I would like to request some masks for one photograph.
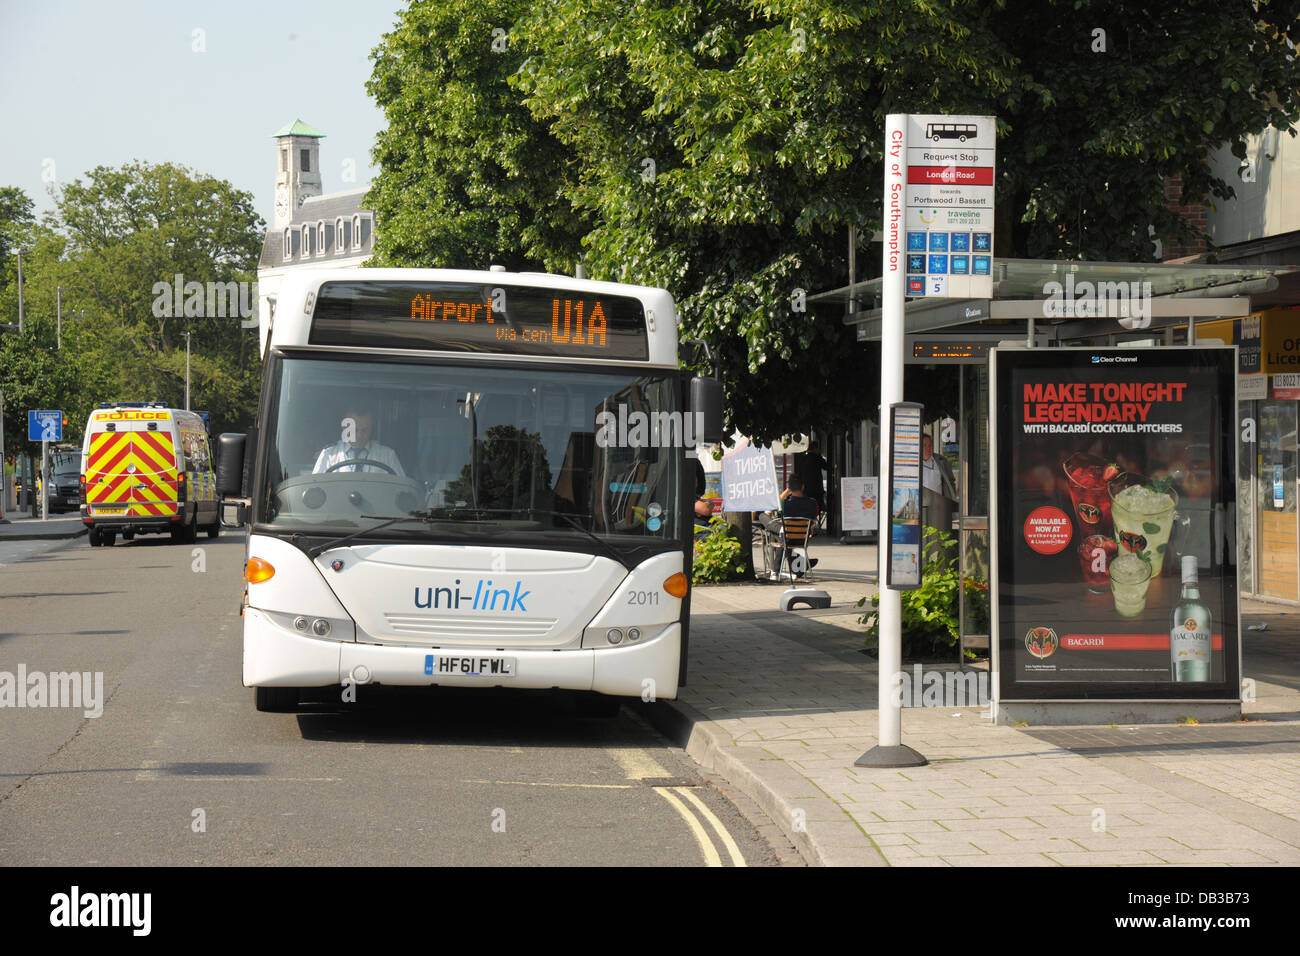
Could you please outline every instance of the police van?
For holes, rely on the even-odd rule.
[[[201,529],[214,539],[220,533],[219,505],[206,426],[199,414],[154,403],[101,403],[90,415],[85,431],[81,465],[81,515],[92,547],[113,545],[119,532],[126,541],[138,534],[170,534],[173,542],[192,543]]]

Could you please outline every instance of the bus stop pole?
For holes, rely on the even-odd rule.
[[[907,159],[906,114],[890,114],[887,119],[884,152],[882,314],[879,417],[881,421],[879,502],[881,519],[878,537],[878,724],[877,745],[857,759],[854,766],[888,768],[919,766],[927,764],[925,757],[901,743],[901,703],[896,676],[901,673],[901,592],[887,586],[890,544],[890,518],[892,514],[892,429],[889,425],[891,406],[903,400],[905,275],[905,200]]]

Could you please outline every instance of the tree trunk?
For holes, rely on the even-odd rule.
[[[729,526],[737,536],[741,544],[741,558],[743,565],[743,573],[746,578],[753,578],[755,574],[752,553],[752,543],[753,533],[751,512],[723,512],[723,516]]]

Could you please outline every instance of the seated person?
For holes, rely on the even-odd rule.
[[[405,473],[395,452],[387,446],[373,440],[373,414],[366,410],[351,405],[346,412],[343,420],[345,424],[344,437],[348,434],[347,424],[350,419],[354,433],[354,440],[350,442],[345,437],[321,450],[313,468],[313,473],[323,473],[342,462],[367,460],[382,463],[392,469],[394,474],[405,477]],[[335,469],[338,473],[360,471],[387,474],[386,470],[373,464],[348,465]]]
[[[799,476],[793,474],[788,480],[787,486],[780,496],[782,518],[807,518],[815,522],[819,513],[818,505],[815,500],[805,495],[803,482]],[[760,523],[769,532],[770,540],[768,547],[769,565],[775,567],[781,556],[780,538],[781,526],[777,517],[769,513],[760,518]],[[817,559],[809,561],[810,568],[816,565]]]

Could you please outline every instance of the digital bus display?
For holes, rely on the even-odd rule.
[[[575,291],[499,284],[395,281],[344,281],[323,283],[317,295],[309,339],[309,344],[625,360],[646,360],[648,351],[644,306],[636,297],[582,294]]]

